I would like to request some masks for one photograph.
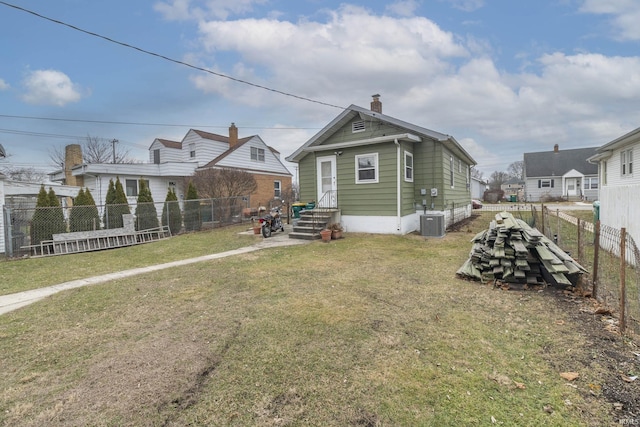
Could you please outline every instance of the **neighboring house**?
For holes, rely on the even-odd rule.
[[[571,201],[586,200],[596,200],[598,196],[598,175],[597,166],[586,160],[596,153],[596,148],[587,148],[560,150],[556,143],[553,151],[529,153],[524,153],[525,193],[526,201],[535,202],[558,199],[563,199]]]
[[[24,182],[12,180],[0,173],[0,254],[5,253],[11,255],[14,251],[18,251],[21,246],[29,244],[28,238],[29,230],[29,222],[37,201],[37,197],[43,183]],[[61,205],[65,206],[67,197],[76,197],[81,187],[68,186],[52,183],[44,183],[46,191],[52,188],[60,200]]]
[[[595,154],[588,159],[598,168],[600,185],[600,223],[619,229],[626,228],[628,234],[632,236],[636,244],[640,243],[640,190],[640,173],[634,170],[634,152],[640,152],[640,127],[598,148]]]
[[[379,95],[374,95],[370,110],[351,105],[285,160],[298,164],[301,201],[317,201],[319,206],[339,208],[342,225],[349,231],[362,232],[404,234],[420,229],[420,215],[424,213],[462,216],[471,214],[470,169],[476,162],[453,137],[405,122],[383,114]]]
[[[471,198],[478,200],[483,200],[485,191],[488,189],[488,184],[485,180],[473,177],[471,179]]]
[[[525,182],[518,178],[510,178],[510,179],[501,184],[501,189],[504,193],[504,197],[508,199],[512,196],[516,196],[518,200],[524,200],[524,192]]]
[[[244,171],[253,174],[259,188],[250,195],[250,206],[256,207],[280,196],[283,189],[290,188],[292,175],[280,160],[278,152],[266,145],[258,135],[238,139],[238,129],[233,123],[229,129],[229,137],[198,130],[190,129],[180,142],[156,138],[149,148],[149,162],[132,164],[83,164],[79,161],[70,161],[68,170],[55,172],[50,176],[53,181],[76,182],[80,185],[89,188],[98,205],[104,205],[108,188],[109,180],[119,178],[125,190],[129,204],[135,207],[141,180],[146,180],[155,202],[164,202],[169,187],[173,188],[181,201],[185,198],[187,181],[197,170],[211,168],[230,168]]]

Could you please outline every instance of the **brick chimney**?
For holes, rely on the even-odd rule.
[[[231,125],[229,128],[229,148],[233,148],[238,142],[238,129],[235,125],[235,123],[231,123]]]
[[[382,114],[382,104],[380,100],[379,101],[380,95],[378,94],[374,94],[373,96],[372,94],[373,100],[371,103],[371,110],[378,113]]]
[[[554,146],[554,151],[555,153],[559,152],[559,146],[560,145],[556,144]]]
[[[83,184],[82,179],[78,180],[75,176],[72,175],[72,169],[74,166],[81,165],[83,162],[82,150],[81,145],[77,144],[70,144],[65,147],[64,171],[65,177],[65,184],[72,186],[82,186]]]

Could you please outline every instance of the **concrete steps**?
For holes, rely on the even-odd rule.
[[[308,210],[300,212],[300,217],[294,224],[293,231],[289,233],[289,238],[297,239],[312,240],[321,239],[320,231],[326,227],[328,223],[332,220],[334,213],[338,212],[337,208],[327,210]]]

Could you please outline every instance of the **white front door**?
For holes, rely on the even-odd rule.
[[[322,203],[324,207],[337,207],[337,191],[336,156],[325,156],[316,158],[317,164],[317,203]],[[328,192],[329,194],[325,197]]]
[[[566,181],[566,192],[567,196],[574,196],[578,195],[577,183],[577,179],[575,178],[567,178]]]

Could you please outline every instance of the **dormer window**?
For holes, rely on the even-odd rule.
[[[352,133],[355,133],[365,131],[365,123],[362,119],[361,121],[356,121],[352,123]]]

